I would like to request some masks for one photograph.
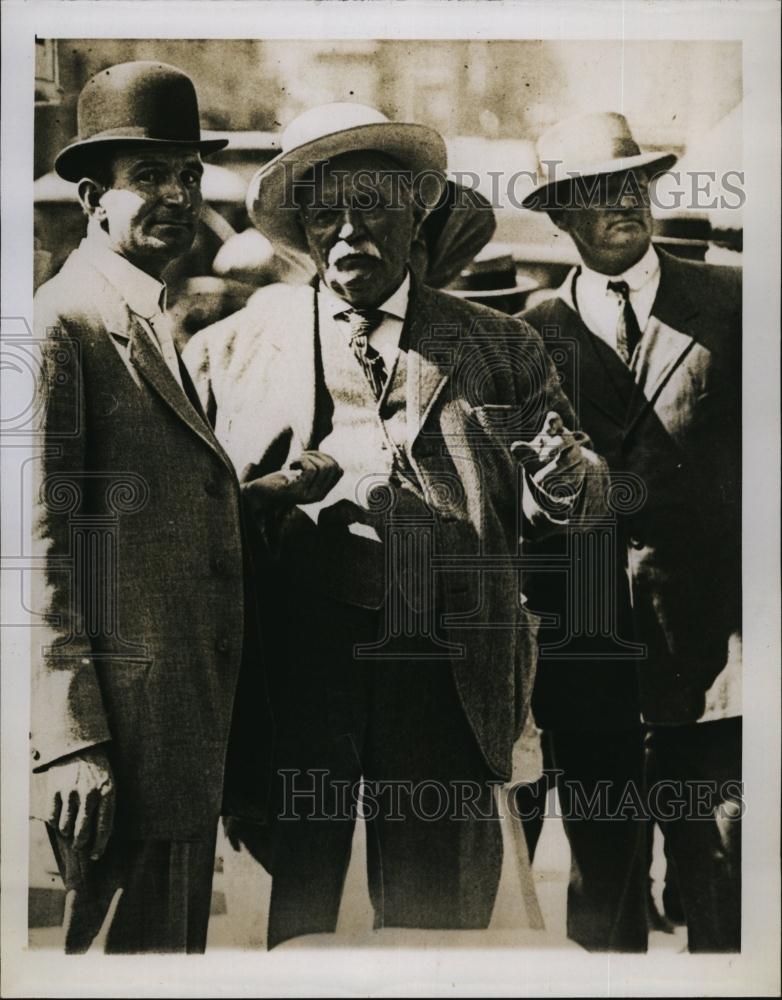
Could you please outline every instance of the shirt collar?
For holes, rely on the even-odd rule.
[[[615,282],[623,280],[627,283],[631,292],[638,292],[657,276],[660,267],[659,258],[652,244],[650,243],[644,256],[631,267],[619,275],[608,275],[592,270],[582,263],[580,280],[592,290],[604,292],[609,281]]]
[[[149,319],[166,310],[166,285],[151,276],[111,249],[101,237],[93,233],[83,240],[81,246],[88,254],[93,264],[121,295],[132,312],[145,319]]]
[[[404,321],[408,307],[411,281],[409,272],[407,272],[401,284],[383,303],[376,307],[377,310]],[[352,307],[343,299],[336,295],[320,281],[319,286],[319,294],[330,316],[334,318]]]

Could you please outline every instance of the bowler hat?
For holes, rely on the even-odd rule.
[[[54,168],[60,176],[69,181],[78,182],[95,160],[95,152],[121,146],[155,146],[163,149],[177,145],[193,145],[203,156],[227,146],[227,139],[201,140],[197,97],[193,83],[185,73],[173,66],[153,61],[134,61],[109,67],[92,77],[85,85],[78,99],[77,114],[78,136],[57,155]]]
[[[552,200],[553,189],[561,185],[568,185],[579,176],[586,178],[644,168],[651,179],[669,169],[678,160],[674,153],[652,152],[643,153],[633,137],[625,116],[614,112],[597,112],[567,119],[553,126],[540,137],[536,145],[536,150],[540,164],[539,183],[521,202],[524,208],[541,211],[557,206]]]
[[[273,242],[298,251],[307,251],[306,243],[297,219],[292,196],[293,188],[314,165],[352,151],[363,150],[385,153],[420,179],[425,177],[430,186],[426,190],[426,206],[433,208],[438,202],[445,184],[447,156],[444,140],[437,131],[421,124],[393,122],[376,109],[352,102],[335,102],[310,109],[293,120],[281,137],[282,152],[258,170],[250,182],[247,197],[247,210],[255,226]]]

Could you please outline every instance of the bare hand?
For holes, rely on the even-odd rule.
[[[512,444],[511,451],[521,461],[535,485],[548,492],[561,493],[564,486],[572,496],[581,487],[585,474],[585,463],[580,444],[587,439],[581,432],[573,433],[565,427],[558,413],[550,410],[545,419],[543,429],[531,442],[519,441]]]
[[[305,504],[319,501],[326,497],[344,473],[334,458],[315,450],[305,451],[286,468],[243,484],[243,493],[253,511],[260,512],[273,506]]]
[[[73,840],[73,846],[78,849],[90,848],[90,856],[94,861],[102,856],[112,830],[115,807],[115,788],[111,766],[105,753],[100,748],[90,748],[59,763],[54,763],[39,776],[46,784],[46,803],[50,812],[46,819],[49,824],[58,828],[62,836]]]

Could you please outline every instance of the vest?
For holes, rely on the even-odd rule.
[[[280,567],[293,586],[318,589],[330,597],[360,607],[376,609],[382,605],[395,574],[387,565],[387,535],[391,525],[402,521],[422,524],[433,519],[406,454],[406,406],[407,352],[400,348],[381,399],[376,401],[367,380],[352,351],[348,337],[340,337],[331,326],[319,330],[314,447],[335,458],[344,474],[325,500],[301,506],[290,512],[281,528]]]

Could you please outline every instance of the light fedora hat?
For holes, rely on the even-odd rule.
[[[256,172],[250,183],[247,195],[248,214],[256,227],[274,243],[290,249],[307,252],[306,243],[293,205],[292,188],[314,165],[357,150],[381,152],[391,157],[415,176],[427,175],[427,205],[434,207],[444,190],[447,155],[444,140],[436,130],[420,124],[393,122],[375,108],[353,102],[334,102],[306,110],[291,122],[281,137],[282,152]]]
[[[651,179],[669,169],[678,160],[674,153],[642,152],[634,138],[624,115],[614,112],[598,112],[572,117],[562,121],[543,133],[535,146],[540,166],[538,185],[521,201],[524,208],[541,211],[556,205],[547,204],[548,198],[554,188],[578,177],[592,177],[645,167]]]
[[[96,151],[118,147],[153,146],[164,148],[182,144],[195,146],[203,156],[226,147],[228,139],[201,140],[197,95],[191,79],[176,67],[155,61],[133,61],[108,67],[91,78],[81,91],[77,106],[77,137],[57,155],[54,169],[65,180],[78,182],[95,158]]]

